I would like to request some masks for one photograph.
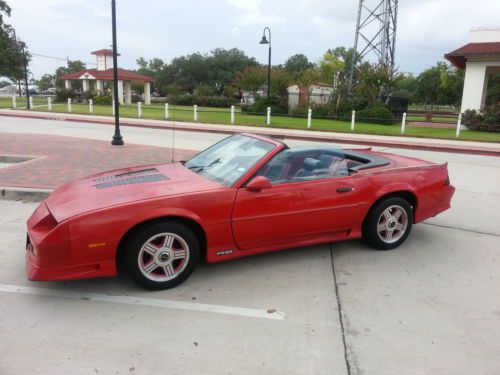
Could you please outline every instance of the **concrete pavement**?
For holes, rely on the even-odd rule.
[[[393,149],[385,150],[438,162],[448,161],[451,182],[458,188],[450,210],[415,227],[404,245],[393,251],[377,252],[356,241],[291,250],[212,265],[202,265],[185,284],[172,290],[152,293],[140,290],[125,277],[74,282],[30,283],[24,277],[25,220],[37,205],[0,200],[0,354],[0,374],[86,374],[90,373],[155,374],[161,369],[170,374],[328,374],[369,375],[373,374],[496,375],[500,374],[500,228],[500,157]],[[42,132],[61,135],[81,135],[89,139],[110,139],[111,131],[109,125],[62,123],[23,119],[11,124],[0,118],[0,134]],[[171,145],[170,131],[125,127],[123,131],[128,143]],[[189,149],[203,148],[224,136],[220,134],[178,131],[176,144]],[[237,313],[239,308],[283,313],[283,320],[247,317]],[[196,310],[194,303],[231,308],[233,315]],[[173,301],[184,303],[185,309],[162,307]],[[116,303],[114,297],[126,297],[138,303]],[[147,305],[149,300],[162,300],[158,307]],[[286,141],[295,145],[309,143],[299,140]],[[89,293],[102,299],[89,298]]]

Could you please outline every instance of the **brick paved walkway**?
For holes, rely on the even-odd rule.
[[[167,163],[171,161],[171,148],[127,144],[123,146],[112,146],[107,142],[60,136],[5,133],[0,133],[0,156],[30,156],[36,159],[6,167],[0,168],[0,187],[20,187],[46,189],[53,189],[59,185],[74,179],[105,171],[126,167],[159,163]],[[182,160],[195,152],[191,150],[175,149],[175,160]]]

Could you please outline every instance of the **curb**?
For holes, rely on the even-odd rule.
[[[289,133],[278,128],[271,128],[255,127],[255,130],[246,128],[239,131],[236,129],[223,129],[214,127],[211,129],[212,124],[200,124],[200,127],[194,127],[190,125],[186,125],[181,122],[176,122],[174,126],[176,130],[180,130],[196,132],[207,132],[223,134],[232,134],[241,132],[266,135],[272,137],[281,137],[289,139],[308,141],[323,141],[334,142],[342,144],[355,144],[359,145],[429,151],[466,154],[500,157],[500,149],[492,148],[470,146],[466,147],[452,144],[448,145],[441,144],[400,142],[405,138],[396,137],[392,140],[362,139],[354,139],[337,135],[338,133],[326,136],[314,134],[305,134]],[[68,117],[63,114],[60,115],[50,114],[8,113],[7,111],[0,111],[0,116],[11,117],[37,119],[89,123],[114,126],[114,121],[100,118],[72,117]],[[139,127],[153,129],[172,130],[172,126],[167,122],[168,126],[138,123],[125,118],[120,118],[120,124],[124,126]]]
[[[28,202],[38,202],[42,201],[48,197],[53,191],[52,189],[23,188],[21,187],[0,187],[0,200],[8,200]]]

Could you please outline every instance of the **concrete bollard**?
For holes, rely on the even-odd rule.
[[[29,98],[29,109],[32,110],[33,108],[33,98],[31,95]]]
[[[462,113],[459,113],[458,119],[457,121],[456,134],[456,138],[459,138],[460,134],[461,126],[462,117]]]
[[[352,112],[351,125],[351,131],[354,132],[355,126],[355,112],[357,111],[353,110]]]
[[[307,123],[307,128],[310,129],[311,127],[312,110],[311,108],[308,108]]]
[[[403,114],[401,126],[401,134],[403,135],[405,133],[406,117],[407,115],[405,111]]]
[[[91,99],[89,99],[89,112],[92,113],[93,113],[93,100]]]
[[[142,118],[142,103],[140,102],[137,103],[138,118]]]
[[[71,113],[72,111],[72,102],[71,98],[68,98],[68,105],[67,103],[68,108],[68,112]]]
[[[48,106],[48,110],[51,111],[52,111],[52,98],[50,97],[47,98]]]
[[[165,119],[168,120],[169,118],[169,104],[167,103],[165,103]]]
[[[271,121],[271,107],[267,107],[266,121],[266,125],[270,125]]]
[[[13,109],[16,109],[17,107],[16,96],[15,93],[12,97],[12,105]]]
[[[235,108],[233,104],[231,107],[230,119],[230,123],[232,126],[235,122]]]
[[[193,105],[193,114],[194,122],[197,122],[198,120],[198,107],[197,105]]]

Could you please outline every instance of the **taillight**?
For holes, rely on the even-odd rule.
[[[450,182],[449,175],[447,175],[443,185],[446,186],[450,185]]]

